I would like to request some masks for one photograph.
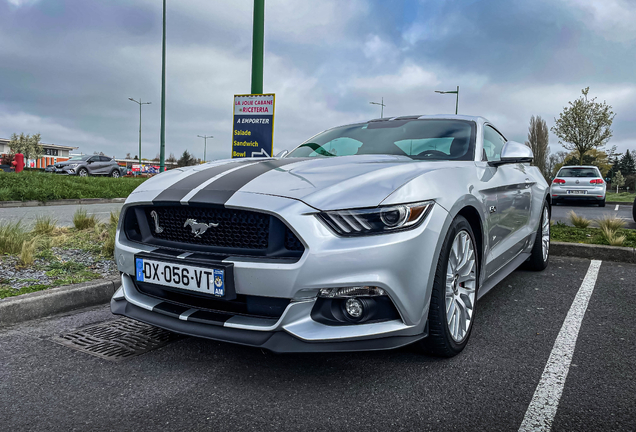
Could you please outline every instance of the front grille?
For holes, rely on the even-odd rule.
[[[198,252],[230,256],[254,256],[278,258],[299,258],[304,251],[304,245],[294,233],[279,219],[272,215],[249,210],[229,209],[221,205],[207,205],[201,204],[184,206],[179,204],[171,205],[162,205],[129,207],[124,216],[124,231],[129,240],[175,250]]]
[[[268,245],[270,215],[240,210],[221,208],[210,208],[183,206],[178,207],[152,207],[146,209],[146,215],[153,236],[159,239],[183,243],[213,246],[224,248],[266,249]],[[155,222],[151,215],[153,211],[157,214],[159,227],[163,229],[160,233],[155,232]],[[201,226],[205,230],[199,237],[194,234]],[[185,224],[190,219],[190,225]],[[196,224],[202,224],[199,228]]]

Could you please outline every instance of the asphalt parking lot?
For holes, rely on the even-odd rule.
[[[118,319],[104,306],[0,329],[0,421],[3,430],[198,430],[235,431],[360,430],[519,431],[539,383],[546,383],[544,370],[566,317],[578,298],[591,265],[589,260],[553,257],[547,270],[540,273],[517,271],[504,280],[478,303],[475,327],[467,348],[452,360],[427,357],[409,350],[339,354],[275,355],[261,350],[194,338],[181,339],[137,357],[113,363],[55,343],[50,338],[91,324]],[[633,302],[636,277],[636,265],[602,262],[596,279],[591,283],[589,303],[580,310],[583,318],[577,337],[565,344],[574,349],[562,392],[551,427],[552,431],[634,431],[636,427],[636,330]],[[547,384],[557,388],[558,380]]]

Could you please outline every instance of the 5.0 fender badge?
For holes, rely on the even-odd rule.
[[[206,232],[208,228],[213,227],[218,227],[219,223],[209,223],[209,224],[197,222],[195,219],[187,219],[183,227],[190,226],[195,237],[199,237]]]

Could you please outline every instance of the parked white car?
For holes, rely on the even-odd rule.
[[[553,205],[570,200],[585,200],[589,202],[598,204],[601,207],[605,207],[606,195],[606,185],[597,166],[564,166],[558,172],[551,185],[550,192]]]

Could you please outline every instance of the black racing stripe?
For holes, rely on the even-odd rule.
[[[296,163],[305,160],[300,158],[292,158],[288,159],[267,160],[236,171],[226,175],[217,180],[206,187],[193,196],[189,201],[191,203],[202,203],[225,204],[230,198],[235,193],[251,181],[267,172],[281,167],[290,164]]]
[[[217,175],[229,170],[245,164],[245,162],[232,162],[205,169],[189,176],[177,182],[160,193],[153,201],[153,203],[169,201],[179,201],[184,197],[192,190],[201,184]]]
[[[153,312],[157,312],[165,315],[173,317],[178,318],[181,314],[190,309],[191,308],[164,302],[163,302],[153,307]]]
[[[188,321],[196,322],[205,324],[209,324],[223,326],[223,324],[234,315],[220,313],[209,311],[200,310],[192,314],[187,317]]]

